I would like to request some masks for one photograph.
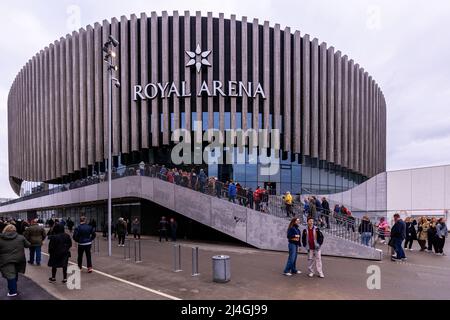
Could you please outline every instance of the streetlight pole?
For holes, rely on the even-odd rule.
[[[112,254],[112,160],[112,108],[112,99],[113,81],[116,81],[116,85],[119,86],[119,82],[113,78],[113,71],[118,69],[114,65],[114,61],[115,53],[112,49],[112,47],[117,47],[120,43],[110,35],[109,37],[109,41],[104,45],[103,50],[106,54],[104,60],[108,67],[109,88],[108,93],[109,100],[108,111],[108,254],[111,258]]]

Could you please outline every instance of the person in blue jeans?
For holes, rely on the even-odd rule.
[[[38,224],[38,219],[36,219],[31,222],[31,226],[27,228],[24,232],[24,236],[31,244],[29,251],[30,251],[30,258],[28,262],[29,264],[33,265],[35,261],[37,266],[41,266],[41,248],[45,239],[47,235],[44,228]]]
[[[297,270],[296,265],[298,253],[298,249],[300,245],[301,232],[299,227],[300,223],[300,219],[296,218],[291,220],[289,225],[287,234],[288,242],[289,255],[286,267],[284,271],[284,275],[288,276],[292,276],[294,274],[301,274],[301,271]]]
[[[395,223],[391,230],[391,237],[393,246],[396,253],[396,255],[391,257],[393,261],[404,261],[407,259],[404,252],[402,244],[406,237],[406,226],[405,222],[401,219],[399,214],[395,214],[394,219]]]
[[[359,232],[361,236],[361,240],[362,244],[366,246],[370,246],[371,242],[371,240],[373,237],[374,229],[372,224],[368,216],[364,216],[358,229]]]

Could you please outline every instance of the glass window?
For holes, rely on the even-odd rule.
[[[219,129],[220,127],[220,116],[219,112],[214,112],[214,129]]]
[[[305,184],[310,184],[311,182],[311,168],[308,166],[303,166],[302,169],[302,182]]]
[[[196,112],[192,112],[191,117],[192,115],[192,129],[193,131],[197,130],[197,114]]]
[[[281,183],[280,192],[280,194],[284,195],[288,191],[292,193],[292,185],[287,183]]]
[[[186,121],[185,114],[183,111],[181,114],[181,128],[184,129],[186,128]]]
[[[242,114],[241,112],[237,112],[236,115],[236,129],[242,129]]]
[[[320,184],[320,180],[319,175],[320,177],[320,172],[318,167],[311,169],[311,179],[312,183],[318,185]]]
[[[207,114],[207,112],[203,112],[202,119],[202,125],[203,131],[204,131],[208,130],[209,126],[208,112]]]
[[[233,166],[234,172],[234,180],[242,183],[246,181],[246,166],[241,164],[239,164]]]
[[[209,165],[208,168],[208,175],[211,177],[218,177],[218,165]]]
[[[248,113],[247,118],[247,129],[251,129],[253,126],[252,127],[253,119],[253,115],[252,113]]]
[[[320,185],[324,186],[328,186],[329,183],[328,178],[328,171],[324,169],[320,169]]]
[[[299,165],[293,165],[292,168],[292,182],[300,184],[302,180],[302,167]]]
[[[286,166],[281,166],[281,182],[284,183],[288,183],[290,184],[292,180],[292,176],[291,175],[292,173],[291,168],[286,168]]]
[[[262,113],[259,113],[259,121],[258,119],[259,125],[259,129],[262,129],[263,127],[263,118]]]
[[[230,129],[231,129],[231,113],[229,112],[225,112],[225,130]]]
[[[258,169],[257,171],[258,166],[255,164],[248,164],[246,168],[246,181],[254,181],[252,182],[258,181]]]

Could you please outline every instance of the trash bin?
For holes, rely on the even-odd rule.
[[[213,259],[213,281],[217,283],[226,283],[230,281],[231,279],[231,261],[229,256],[220,255],[218,256],[214,256]]]

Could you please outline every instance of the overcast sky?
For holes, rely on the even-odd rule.
[[[271,26],[277,23],[308,34],[333,46],[356,61],[371,74],[383,90],[387,101],[388,117],[388,170],[392,170],[446,164],[450,164],[450,67],[447,61],[450,57],[450,2],[445,0],[423,1],[404,0],[400,1],[322,0],[224,0],[219,1],[173,0],[158,1],[146,0],[113,0],[79,1],[71,0],[21,1],[0,1],[0,73],[0,197],[14,197],[8,181],[7,130],[7,97],[9,89],[17,73],[30,58],[46,46],[75,29],[113,17],[155,11],[160,13],[164,10],[169,12],[190,10],[192,14],[199,10],[206,14],[209,10],[216,16],[222,11],[228,18],[231,14],[270,21]]]

